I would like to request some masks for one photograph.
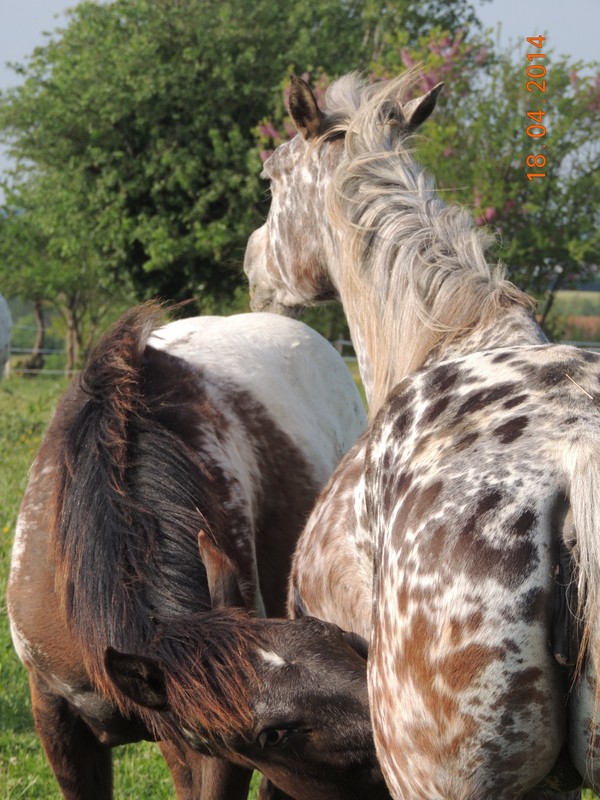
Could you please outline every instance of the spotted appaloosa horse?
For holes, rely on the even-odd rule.
[[[337,297],[343,302],[371,404],[372,425],[340,465],[318,502],[296,552],[290,599],[292,612],[333,620],[370,641],[368,681],[376,750],[392,796],[409,800],[578,797],[581,784],[600,788],[597,672],[600,653],[600,356],[548,343],[532,316],[532,302],[506,280],[502,266],[489,266],[485,258],[486,235],[474,227],[469,213],[440,201],[431,178],[414,160],[405,141],[433,110],[440,87],[408,101],[412,76],[370,86],[352,74],[331,85],[324,113],[303,81],[293,81],[289,108],[301,134],[278,148],[264,166],[271,183],[272,207],[265,225],[251,236],[246,256],[253,308],[283,310]]]
[[[331,345],[303,324],[269,314],[180,320],[157,329],[162,309],[148,304],[128,312],[100,342],[83,373],[62,398],[30,474],[17,525],[8,590],[8,606],[14,645],[29,674],[35,724],[65,798],[89,800],[112,797],[110,747],[162,733],[170,721],[134,712],[105,673],[105,648],[149,658],[157,652],[163,666],[177,714],[187,705],[191,713],[208,697],[205,715],[187,725],[204,741],[221,743],[201,750],[234,761],[233,742],[244,736],[244,766],[254,762],[247,754],[257,752],[266,764],[275,752],[275,775],[290,779],[285,764],[305,775],[297,750],[272,747],[288,736],[310,754],[313,728],[321,745],[333,717],[321,714],[323,702],[312,678],[300,712],[291,701],[285,706],[285,681],[311,675],[311,666],[271,681],[275,641],[307,638],[312,626],[243,621],[227,608],[236,605],[260,615],[283,614],[291,553],[316,494],[364,426],[364,409],[347,369]],[[174,776],[178,798],[245,798],[250,772],[195,752],[175,737],[159,743]],[[341,700],[365,663],[339,639],[337,649],[348,648],[349,664],[330,677],[329,690]],[[350,768],[375,758],[372,741],[357,724],[355,758],[345,759]],[[367,702],[353,686],[348,698],[348,714],[361,705],[363,718]],[[251,675],[243,675],[250,662],[262,689],[248,696]],[[339,772],[343,772],[336,735],[332,735]],[[323,637],[336,638],[332,626],[325,626]],[[198,679],[185,673],[203,664]],[[317,710],[309,706],[308,696],[320,699]],[[273,703],[268,702],[265,681],[273,692]],[[355,797],[334,791],[328,797]],[[221,712],[214,694],[221,690]],[[237,675],[234,655],[241,653]]]

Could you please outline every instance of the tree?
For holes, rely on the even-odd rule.
[[[132,302],[132,294],[126,275],[116,283],[105,268],[102,260],[90,248],[85,236],[71,239],[63,232],[59,233],[61,220],[75,212],[71,207],[69,197],[61,194],[50,179],[50,187],[40,178],[19,189],[19,210],[6,213],[0,217],[0,282],[8,296],[24,299],[32,303],[38,328],[33,357],[42,349],[44,337],[44,308],[50,306],[60,314],[64,322],[66,359],[65,369],[68,373],[79,364],[81,354],[89,348],[100,325]],[[48,192],[52,192],[53,204],[46,202]]]
[[[541,49],[524,41],[520,47],[497,53],[489,41],[436,29],[410,47],[402,45],[387,52],[384,61],[371,64],[372,76],[383,79],[422,63],[422,74],[415,86],[415,94],[422,94],[442,79],[446,84],[434,116],[414,144],[419,160],[431,170],[445,199],[470,207],[478,224],[493,226],[498,234],[497,255],[507,262],[512,279],[522,288],[544,301],[543,316],[551,309],[553,294],[557,289],[595,276],[600,260],[600,75],[597,65],[570,64],[563,59],[555,59],[540,41]],[[272,147],[290,135],[289,118],[264,121],[258,129],[258,148],[265,158]],[[321,73],[315,82],[317,95],[323,96],[330,77]],[[529,82],[545,74],[545,93]]]
[[[40,369],[43,365],[43,353],[46,331],[44,309],[44,302],[47,288],[40,258],[43,248],[37,233],[27,225],[27,218],[14,212],[0,215],[0,282],[6,295],[13,298],[25,296],[32,304],[34,318],[36,325],[36,332],[34,344],[30,359],[26,359],[25,367]]]
[[[519,47],[490,57],[486,71],[452,87],[418,152],[422,161],[429,165],[448,198],[472,207],[477,223],[491,225],[499,235],[498,255],[507,263],[512,279],[522,288],[541,299],[551,290],[591,278],[600,262],[600,180],[598,174],[600,166],[600,76],[597,65],[589,65],[585,76],[577,74],[583,66],[554,58],[551,52],[523,42]],[[526,53],[545,54],[545,58],[526,59]],[[534,64],[533,79],[525,70]]]
[[[425,3],[340,0],[286,4],[262,0],[116,0],[110,3],[83,2],[70,13],[68,25],[17,70],[25,83],[0,97],[0,131],[18,160],[13,195],[14,209],[28,204],[28,213],[39,218],[50,250],[75,252],[74,242],[85,243],[86,260],[101,260],[116,281],[129,274],[138,296],[186,297],[195,293],[215,305],[241,283],[241,258],[248,234],[259,222],[264,211],[252,134],[256,120],[272,112],[277,101],[276,88],[290,67],[300,72],[320,67],[334,74],[363,66],[400,21],[409,29],[417,29],[427,13],[443,14],[456,23],[474,16],[466,0],[429,0]],[[36,203],[18,195],[36,185]],[[65,213],[58,217],[54,212],[57,196]]]

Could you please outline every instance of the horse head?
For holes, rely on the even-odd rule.
[[[311,618],[296,620],[253,620],[240,610],[225,609],[192,616],[166,629],[155,645],[156,656],[124,654],[108,647],[104,663],[110,679],[159,739],[177,740],[197,751],[261,770],[276,785],[298,800],[317,797],[329,800],[388,797],[375,754],[370,721],[366,679],[366,660],[354,649],[352,641],[337,626]]]
[[[325,109],[321,110],[308,84],[298,77],[292,76],[289,103],[289,110],[299,135],[279,146],[265,163],[262,176],[270,180],[272,200],[266,223],[249,238],[243,267],[249,279],[252,309],[291,314],[305,307],[336,299],[340,297],[339,250],[335,221],[332,226],[331,186],[335,186],[335,175],[340,164],[351,157],[356,128],[364,109],[372,106],[373,88],[352,73],[335,82],[328,90]],[[442,84],[436,86],[424,95],[405,101],[406,85],[405,80],[396,93],[389,93],[377,107],[378,128],[389,132],[387,139],[405,138],[414,132],[433,112]]]
[[[177,740],[198,752],[219,757],[260,770],[289,795],[300,800],[317,797],[329,800],[389,797],[376,759],[372,735],[366,678],[366,655],[352,638],[335,625],[308,617],[297,620],[251,618],[245,610],[228,605],[239,595],[239,576],[234,564],[202,533],[199,541],[208,576],[213,610],[164,623],[148,655],[126,654],[107,647],[104,666],[127,711],[138,713],[159,740]]]

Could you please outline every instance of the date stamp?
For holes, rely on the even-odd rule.
[[[547,112],[541,108],[546,102],[546,98],[539,95],[545,95],[547,84],[546,80],[547,66],[543,62],[546,58],[545,54],[541,52],[526,53],[528,63],[525,71],[528,79],[526,83],[526,91],[532,94],[532,99],[539,99],[539,111],[527,111],[527,116],[531,121],[526,130],[527,136],[534,140],[541,140],[546,134],[546,128],[543,123],[543,119]],[[545,168],[547,163],[546,155],[541,153],[527,155],[526,164],[528,168],[541,170]],[[537,50],[541,50],[546,37],[540,35],[526,38],[527,43]],[[528,172],[527,177],[529,181],[546,177],[546,172]],[[540,141],[541,148],[545,149],[546,145]]]

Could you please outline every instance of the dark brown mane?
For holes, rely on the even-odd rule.
[[[219,740],[224,741],[247,734],[253,729],[252,691],[257,685],[256,664],[256,651],[265,646],[255,624],[246,611],[239,609],[228,609],[196,614],[170,623],[157,638],[153,652],[167,676],[168,715],[148,714],[147,724],[151,726],[159,739],[175,739],[181,736],[182,727],[193,734],[198,745],[210,748],[211,743]]]
[[[200,406],[197,375],[180,359],[145,345],[162,316],[161,306],[150,302],[125,314],[105,335],[93,353],[78,383],[72,387],[55,417],[53,441],[58,442],[52,542],[56,564],[56,584],[71,627],[84,646],[86,666],[100,686],[103,682],[102,656],[107,644],[123,650],[138,650],[155,636],[157,620],[208,609],[210,605],[204,568],[197,549],[198,530],[211,530],[220,516],[210,494],[211,478],[189,443],[192,430],[197,426]]]

